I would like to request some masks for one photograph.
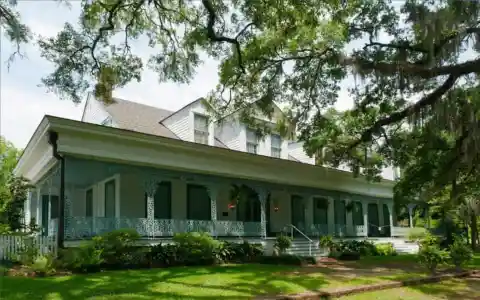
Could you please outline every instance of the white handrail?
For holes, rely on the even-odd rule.
[[[290,224],[286,226],[289,226],[291,229],[291,237],[293,240],[293,230],[295,230],[299,233],[305,238],[309,241],[309,254],[311,257],[312,253],[312,248],[313,240],[311,239],[305,234],[295,226],[292,224]]]

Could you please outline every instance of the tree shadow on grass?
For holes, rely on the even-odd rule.
[[[470,300],[479,299],[480,295],[480,280],[475,278],[464,278],[460,279],[454,279],[434,284],[426,284],[415,286],[408,287],[428,295],[437,296],[447,299],[455,300],[460,299]]]
[[[318,289],[328,283],[324,278],[301,276],[279,276],[274,274],[280,271],[293,268],[276,266],[238,265],[239,266],[201,267],[184,267],[174,268],[107,272],[92,274],[44,278],[6,277],[0,280],[0,298],[21,300],[32,299],[64,300],[91,299],[132,299],[136,300],[161,299],[250,299],[256,295],[271,294]]]

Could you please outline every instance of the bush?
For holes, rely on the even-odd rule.
[[[424,239],[427,234],[427,230],[425,228],[421,227],[414,227],[409,230],[408,237],[409,241],[418,241]]]
[[[97,249],[93,244],[89,244],[75,248],[71,248],[63,250],[59,253],[59,258],[57,262],[56,262],[59,268],[76,272],[94,272],[99,271],[101,267],[104,262],[103,256],[103,252],[101,249]]]
[[[437,245],[424,245],[426,246],[421,246],[418,254],[419,262],[423,265],[433,274],[434,274],[439,264],[441,264],[445,262],[448,255],[445,251],[441,250]]]
[[[134,254],[136,250],[136,242],[140,239],[140,235],[133,229],[122,229],[109,232],[100,236],[95,236],[93,239],[93,244],[96,249],[102,251],[102,257],[106,265],[130,265],[134,264],[136,258]]]
[[[42,255],[36,257],[31,265],[29,266],[32,271],[35,272],[36,275],[41,276],[45,276],[50,274],[54,272],[53,263],[53,257],[49,255]]]
[[[241,243],[223,242],[222,249],[218,252],[221,252],[222,258],[224,262],[249,262],[253,261],[258,257],[262,256],[264,252],[264,247],[260,244],[253,244],[249,242],[245,240]]]
[[[394,256],[398,254],[394,248],[392,243],[380,243],[375,245],[376,249],[376,254],[379,256]]]
[[[291,247],[292,243],[292,239],[289,237],[285,235],[281,235],[277,237],[275,242],[274,247],[280,254],[285,254],[286,250]]]
[[[420,247],[429,246],[439,246],[439,243],[440,241],[438,237],[429,233],[427,233],[423,238],[418,241],[420,246]]]
[[[178,247],[177,250],[179,262],[185,265],[209,265],[218,263],[220,259],[218,255],[220,247],[220,241],[216,240],[206,233],[200,233],[194,232],[192,233],[183,233],[175,234],[173,240]]]
[[[335,251],[337,254],[337,256],[339,256],[343,253],[357,253],[362,256],[375,256],[377,255],[377,251],[376,247],[373,243],[366,240],[362,241],[350,240],[352,241],[341,241],[335,245]]]
[[[164,267],[171,266],[175,266],[180,264],[178,256],[178,245],[174,244],[165,244],[167,245],[158,244],[150,248],[150,252],[148,253],[150,264],[153,266],[159,266]]]
[[[460,271],[461,270],[463,265],[464,265],[468,262],[473,258],[473,252],[472,250],[461,238],[455,237],[453,244],[449,246],[449,255],[451,263],[455,266],[458,271]]]
[[[297,266],[309,264],[315,264],[316,262],[315,258],[313,257],[305,257],[287,254],[282,254],[284,255],[272,256],[268,256],[264,255],[260,256],[256,259],[257,262],[262,264],[285,265],[295,265]]]
[[[335,251],[336,245],[337,245],[334,241],[332,236],[328,235],[326,236],[324,236],[320,237],[319,244],[320,247],[326,248],[331,252]]]

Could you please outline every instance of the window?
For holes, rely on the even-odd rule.
[[[112,126],[112,121],[111,117],[107,117],[104,121],[102,121],[101,125],[108,126]]]
[[[194,117],[194,141],[197,143],[208,144],[208,118],[205,116],[195,114]]]
[[[257,132],[251,129],[247,129],[247,152],[256,154],[258,153],[258,149],[259,139]]]
[[[116,183],[115,179],[114,179],[105,183],[105,217],[115,217],[116,203]]]
[[[271,156],[273,157],[280,158],[281,156],[281,145],[282,143],[281,136],[276,134],[272,134],[271,137]]]

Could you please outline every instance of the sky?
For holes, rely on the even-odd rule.
[[[5,62],[14,49],[10,43],[2,36],[0,52],[1,77],[0,82],[0,134],[10,141],[17,147],[24,148],[45,114],[80,120],[85,101],[79,104],[60,100],[54,93],[47,93],[46,89],[39,86],[42,77],[51,72],[53,68],[49,62],[41,58],[35,44],[23,46],[22,51],[26,54],[23,59],[17,58],[8,69]],[[204,64],[198,68],[196,76],[190,84],[184,85],[173,83],[159,83],[156,74],[148,70],[144,71],[141,83],[134,82],[119,90],[115,91],[114,96],[133,101],[174,111],[194,100],[205,95],[217,85],[217,72],[218,62],[211,60],[206,60]],[[80,12],[79,2],[72,1],[71,9],[55,1],[43,0],[19,0],[17,9],[21,15],[22,20],[34,33],[44,36],[54,36],[63,26],[65,22],[76,23]],[[347,91],[342,90],[336,108],[348,108],[352,103]],[[133,48],[140,53],[152,53],[148,46],[138,43],[132,43]]]

